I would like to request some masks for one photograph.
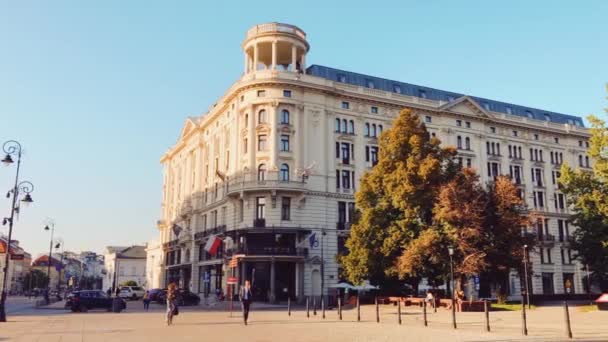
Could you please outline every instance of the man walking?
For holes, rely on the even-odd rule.
[[[244,324],[247,325],[247,324],[251,302],[252,293],[251,292],[251,285],[249,280],[246,280],[245,283],[240,292],[240,297],[242,304],[243,314]]]

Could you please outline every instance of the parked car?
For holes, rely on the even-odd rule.
[[[189,291],[190,290],[179,289],[176,297],[176,301],[178,306],[194,306],[199,305],[200,301],[200,297],[197,295]],[[166,289],[163,289],[157,296],[159,303],[164,303],[166,300]]]
[[[143,297],[145,292],[145,291],[142,287],[136,286],[121,286],[120,288],[119,297],[127,299],[136,300]]]
[[[69,309],[73,312],[85,312],[91,309],[105,309],[109,312],[112,308],[113,298],[107,296],[106,292],[99,290],[85,290],[81,291],[75,291],[68,295],[66,299],[65,308]],[[126,309],[126,303],[124,300],[120,299],[122,303],[122,310]]]
[[[152,302],[156,302],[163,303],[166,299],[166,290],[164,289],[159,288],[156,288],[148,290],[149,296],[149,300]]]

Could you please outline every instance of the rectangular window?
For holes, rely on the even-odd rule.
[[[467,122],[469,121],[465,122],[465,127],[467,128],[471,128],[471,122]]]
[[[345,83],[346,83],[346,75],[344,74],[338,74],[337,77],[338,82]]]
[[[338,221],[339,223],[343,223],[347,222],[346,219],[346,202],[339,201],[338,204]]]
[[[370,158],[371,157],[372,166],[375,166],[378,162],[378,147],[376,146],[372,146],[371,149],[370,154],[371,154]]]
[[[343,101],[341,104],[341,108],[344,109],[349,109],[350,107],[349,102]]]
[[[514,130],[513,129],[512,134],[515,138],[516,137],[518,136],[518,131]]]
[[[462,125],[462,121],[460,120],[456,120],[456,125],[459,127],[463,126]]]
[[[259,219],[264,219],[265,217],[265,197],[256,197],[256,218]]]
[[[340,189],[340,170],[336,170],[336,189]]]
[[[266,92],[264,91],[266,90],[258,90],[257,93],[257,97],[265,97]]]
[[[371,113],[373,114],[377,114],[378,112],[378,107],[372,106],[371,109]]]
[[[340,144],[341,143],[337,142],[335,144],[335,156],[336,158],[340,158]]]
[[[280,145],[281,151],[290,151],[289,136],[290,135],[281,135],[280,141]]]
[[[341,144],[341,148],[342,156],[341,154],[343,164],[350,164],[350,148],[349,143],[343,143]]]
[[[265,135],[259,135],[258,138],[258,151],[266,151],[267,149],[266,142],[267,144],[267,136]]]
[[[496,133],[496,128],[494,127],[490,127],[491,134],[492,133]]]
[[[248,140],[249,139],[245,138],[243,140],[243,152],[246,153],[248,152]]]
[[[347,170],[343,170],[342,173],[342,188],[345,189],[349,189],[351,188],[350,183],[350,172]]]
[[[283,90],[283,96],[286,97],[292,97],[292,91],[290,90]]]
[[[281,206],[281,220],[288,221],[290,220],[291,198],[289,197],[282,197]]]
[[[505,109],[506,113],[508,114],[512,114],[512,108],[507,106]]]
[[[396,84],[394,84],[393,87],[393,92],[400,94],[402,94],[402,90],[400,85]]]
[[[431,123],[432,121],[432,117],[430,116],[425,116],[425,122],[427,123]]]
[[[372,80],[366,79],[366,87],[373,89],[375,88],[375,86]]]
[[[558,226],[558,236],[559,242],[564,242],[564,221],[559,219],[557,220]]]
[[[367,163],[368,162],[370,161],[370,146],[365,146],[365,157],[366,155],[365,159]]]
[[[426,99],[427,97],[427,95],[426,90],[421,89],[420,88],[418,93],[420,98]]]

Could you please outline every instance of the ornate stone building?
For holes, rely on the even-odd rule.
[[[476,168],[485,182],[500,174],[509,174],[520,187],[529,205],[542,216],[534,230],[541,240],[531,256],[533,292],[537,294],[563,293],[565,279],[570,279],[577,293],[582,290],[580,267],[571,258],[568,242],[573,228],[567,225],[568,209],[555,181],[562,162],[585,168],[590,167],[586,152],[588,135],[581,118],[314,65],[306,67],[306,55],[310,48],[304,32],[291,24],[270,23],[255,26],[248,31],[242,46],[244,53],[244,73],[204,115],[187,118],[177,143],[161,157],[164,173],[161,218],[158,223],[163,251],[164,283],[175,281],[195,292],[207,294],[219,289],[226,293],[226,278],[253,279],[255,299],[271,301],[317,296],[339,281],[339,266],[334,257],[344,247],[354,209],[354,195],[360,177],[377,161],[378,137],[404,107],[414,109],[425,122],[431,134],[458,148],[458,160],[464,165]],[[226,240],[217,254],[211,255],[204,250],[206,240],[214,235]],[[240,254],[236,268],[229,268],[230,256]],[[513,277],[511,292],[518,292],[519,280]]]

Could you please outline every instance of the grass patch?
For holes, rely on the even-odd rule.
[[[596,305],[585,305],[581,306],[578,306],[577,309],[582,312],[588,312],[597,311],[598,309]]]
[[[493,303],[491,306],[492,311],[518,311],[522,310],[522,306],[521,303],[515,303],[495,304]],[[537,307],[535,305],[531,305],[530,309],[533,310]],[[525,308],[528,309],[528,307]]]

